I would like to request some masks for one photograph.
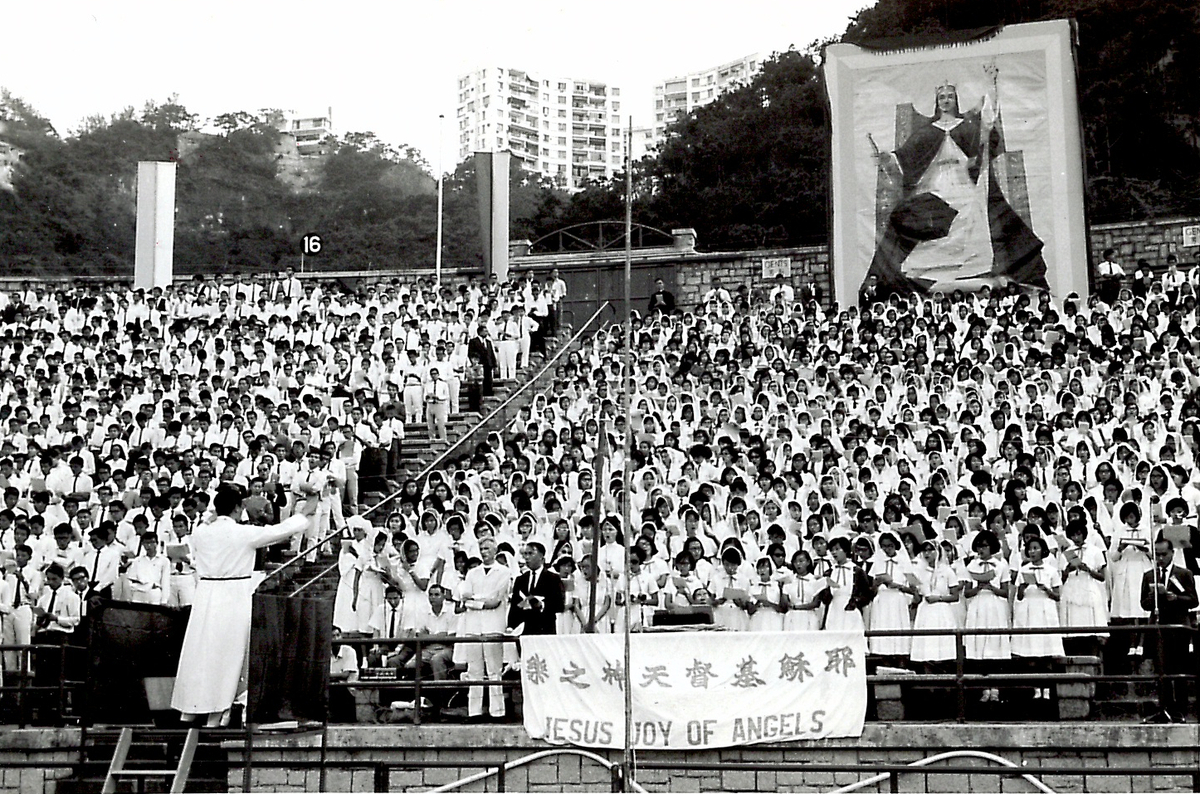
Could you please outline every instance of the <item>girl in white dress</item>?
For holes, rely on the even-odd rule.
[[[968,605],[965,629],[1009,629],[1010,625],[1008,596],[1010,575],[1008,565],[999,555],[1000,541],[992,530],[981,530],[973,539],[972,550],[976,556],[966,567],[970,578],[964,590]],[[1006,634],[991,634],[981,635],[969,634],[964,637],[966,659],[978,662],[993,662],[1011,659],[1010,635]],[[999,702],[999,690],[996,688],[986,688],[980,702]]]
[[[1013,628],[1053,628],[1059,626],[1058,602],[1061,594],[1061,577],[1057,564],[1046,560],[1050,549],[1042,537],[1030,537],[1025,545],[1029,561],[1019,568],[1017,578],[1016,599],[1013,609]],[[1061,634],[1015,634],[1012,639],[1011,648],[1013,655],[1031,660],[1040,660],[1034,665],[1048,671],[1050,658],[1064,655]],[[1034,699],[1050,699],[1050,688],[1040,687],[1035,689]]]
[[[736,548],[729,547],[722,552],[720,569],[715,570],[707,584],[707,590],[713,595],[714,613],[714,623],[729,630],[744,631],[748,628],[749,618],[747,607],[751,602],[749,598],[751,585],[749,577],[741,570],[742,556]]]
[[[1113,524],[1109,553],[1109,567],[1111,590],[1111,604],[1110,615],[1112,622],[1126,624],[1143,622],[1149,615],[1141,606],[1140,600],[1142,576],[1152,567],[1149,551],[1150,531],[1143,523],[1142,509],[1134,502],[1128,501],[1119,508],[1118,521]],[[1114,636],[1112,644],[1125,643]],[[1131,633],[1123,632],[1119,636],[1132,638]]]
[[[747,630],[757,632],[782,631],[784,627],[784,606],[782,596],[782,585],[774,575],[774,566],[770,558],[764,556],[757,561],[756,568],[757,580],[752,584],[749,594],[752,601],[752,610]]]
[[[795,575],[784,587],[784,602],[787,610],[784,616],[784,631],[816,631],[820,629],[823,616],[823,607],[820,596],[825,589],[825,579],[815,576],[812,570],[812,560],[808,552],[802,550],[796,552],[791,559]]]
[[[901,544],[896,535],[890,532],[880,534],[878,551],[873,555],[870,571],[876,588],[876,596],[871,605],[870,626],[872,630],[907,630],[912,628],[912,618],[909,609],[915,590],[908,581],[907,577],[913,570],[907,551],[901,551]],[[894,658],[889,663],[896,665],[902,664],[902,658],[908,657],[913,639],[908,636],[872,637],[869,641],[870,653]]]
[[[1108,600],[1105,582],[1106,562],[1103,550],[1087,542],[1088,529],[1085,521],[1071,521],[1066,528],[1066,535],[1071,545],[1065,549],[1062,560],[1063,582],[1059,604],[1060,625],[1070,627],[1108,625]],[[1072,634],[1064,636],[1064,647],[1079,655],[1098,655],[1105,634],[1087,635]]]
[[[967,604],[961,593],[970,577],[966,569],[966,561],[960,557],[958,544],[942,541],[940,547],[945,561],[949,566],[954,574],[960,587],[959,596],[952,605],[955,616],[956,625],[960,627],[965,626],[967,610]]]
[[[865,631],[862,609],[871,602],[872,594],[868,575],[850,561],[851,545],[846,537],[837,537],[830,540],[829,547],[834,563],[828,580],[828,589],[821,594],[827,602],[827,610],[824,628],[831,631]]]
[[[358,558],[354,540],[342,539],[338,562],[339,581],[335,597],[333,625],[344,633],[357,633],[359,629],[358,618],[356,611],[355,597],[360,572],[357,566]],[[361,527],[354,527],[356,536],[366,536]]]
[[[358,620],[358,631],[365,635],[371,634],[370,621],[377,607],[384,602],[386,587],[384,575],[389,569],[388,555],[386,551],[387,535],[379,530],[373,539],[370,555],[361,555],[357,563],[359,572],[355,604],[355,610]]]
[[[638,546],[631,549],[628,563],[630,580],[630,600],[633,610],[630,614],[630,622],[631,630],[640,630],[653,624],[654,613],[659,608],[660,596],[656,578],[644,564],[645,552]],[[615,622],[618,631],[623,631],[623,623]]]
[[[610,633],[610,618],[608,614],[612,604],[607,577],[598,574],[591,556],[586,554],[578,561],[578,569],[575,574],[574,594],[572,610],[580,627],[579,633],[588,633],[587,629],[590,611],[591,587],[593,579],[596,583],[595,604],[595,625],[594,632],[599,634]]]
[[[952,629],[960,627],[955,607],[960,600],[962,585],[958,579],[958,575],[948,563],[938,544],[927,540],[922,546],[923,565],[916,569],[915,575],[919,581],[920,600],[914,623],[914,629]],[[956,659],[956,645],[954,634],[913,636],[910,660],[914,662],[942,662]]]
[[[573,557],[568,554],[559,557],[556,561],[554,567],[564,586],[564,608],[556,617],[556,633],[560,635],[580,634],[580,625],[574,609],[576,577],[576,565]]]

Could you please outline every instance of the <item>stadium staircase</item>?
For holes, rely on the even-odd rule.
[[[481,412],[460,412],[452,415],[447,427],[448,442],[432,440],[425,424],[406,424],[401,457],[401,469],[389,484],[394,489],[400,488],[405,480],[416,477],[513,395],[524,384],[538,376],[544,364],[572,340],[574,332],[568,324],[559,334],[547,340],[546,353],[531,353],[529,365],[518,372],[516,379],[495,381],[494,394],[482,400]],[[293,593],[303,589],[306,598],[334,599],[338,585],[336,549],[327,549],[314,561],[304,563],[281,584],[280,591]],[[530,388],[518,396],[509,407],[511,412],[531,403],[540,389]],[[364,507],[370,507],[385,499],[388,494],[367,491],[360,494],[360,501]],[[391,511],[386,504],[368,514],[374,524],[382,525]],[[459,454],[465,454],[483,439],[479,434],[459,449]],[[584,334],[575,343],[576,348],[585,340],[591,340],[591,334]]]

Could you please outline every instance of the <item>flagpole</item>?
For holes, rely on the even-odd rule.
[[[632,222],[632,115],[630,115],[626,146],[625,256],[624,271],[625,322],[623,416],[627,419],[623,453],[622,522],[625,549],[622,564],[624,572],[624,633],[625,705],[624,780],[623,790],[630,791],[635,777],[632,737],[632,684],[630,626],[630,614],[633,606],[630,602],[631,587],[628,561],[633,535],[631,516],[631,500],[633,433],[631,410],[633,385],[632,358],[631,250]]]
[[[598,552],[601,541],[601,527],[605,518],[604,513],[603,490],[606,486],[604,478],[605,461],[611,458],[611,452],[607,440],[606,420],[602,415],[599,420],[599,433],[597,444],[596,464],[594,468],[596,515],[592,533],[591,554],[592,575],[589,582],[589,609],[586,633],[595,633],[595,602],[599,576],[599,565]]]
[[[443,238],[443,184],[444,180],[443,153],[444,123],[444,114],[439,114],[437,177],[437,218],[435,264],[435,283],[440,289],[441,281]]]

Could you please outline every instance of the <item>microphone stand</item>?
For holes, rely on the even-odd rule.
[[[1157,687],[1158,691],[1158,709],[1143,720],[1143,724],[1162,723],[1171,723],[1177,721],[1163,706],[1161,694],[1164,690],[1165,683],[1163,679],[1165,659],[1159,596],[1159,567],[1155,558],[1154,539],[1152,535],[1151,540],[1151,552],[1153,595],[1153,610],[1150,621],[1159,628],[1155,634],[1156,664],[1158,675]]]

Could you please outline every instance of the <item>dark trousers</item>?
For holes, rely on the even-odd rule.
[[[467,402],[467,411],[476,413],[481,412],[482,402],[482,384],[479,382],[468,382],[463,384],[465,394]]]
[[[39,723],[61,724],[63,717],[62,713],[66,706],[65,697],[60,701],[58,688],[61,682],[70,675],[70,667],[61,655],[67,651],[60,650],[62,646],[66,645],[71,635],[58,631],[43,630],[35,633],[32,638],[34,645],[51,645],[57,647],[35,650],[34,655],[34,684],[36,695],[32,700],[38,712],[37,719]]]
[[[1163,675],[1183,674],[1193,670],[1189,648],[1189,633],[1183,625],[1174,630],[1168,625],[1164,625],[1162,631],[1147,632],[1145,651],[1154,662],[1155,669]],[[1188,702],[1186,680],[1160,680],[1157,687],[1160,708],[1178,718],[1187,714]]]
[[[388,454],[386,470],[386,476],[391,479],[399,472],[401,459],[402,442],[398,439],[394,439]]]
[[[1110,305],[1115,302],[1119,294],[1121,286],[1121,280],[1117,278],[1106,277],[1098,280],[1098,290],[1101,300]]]

